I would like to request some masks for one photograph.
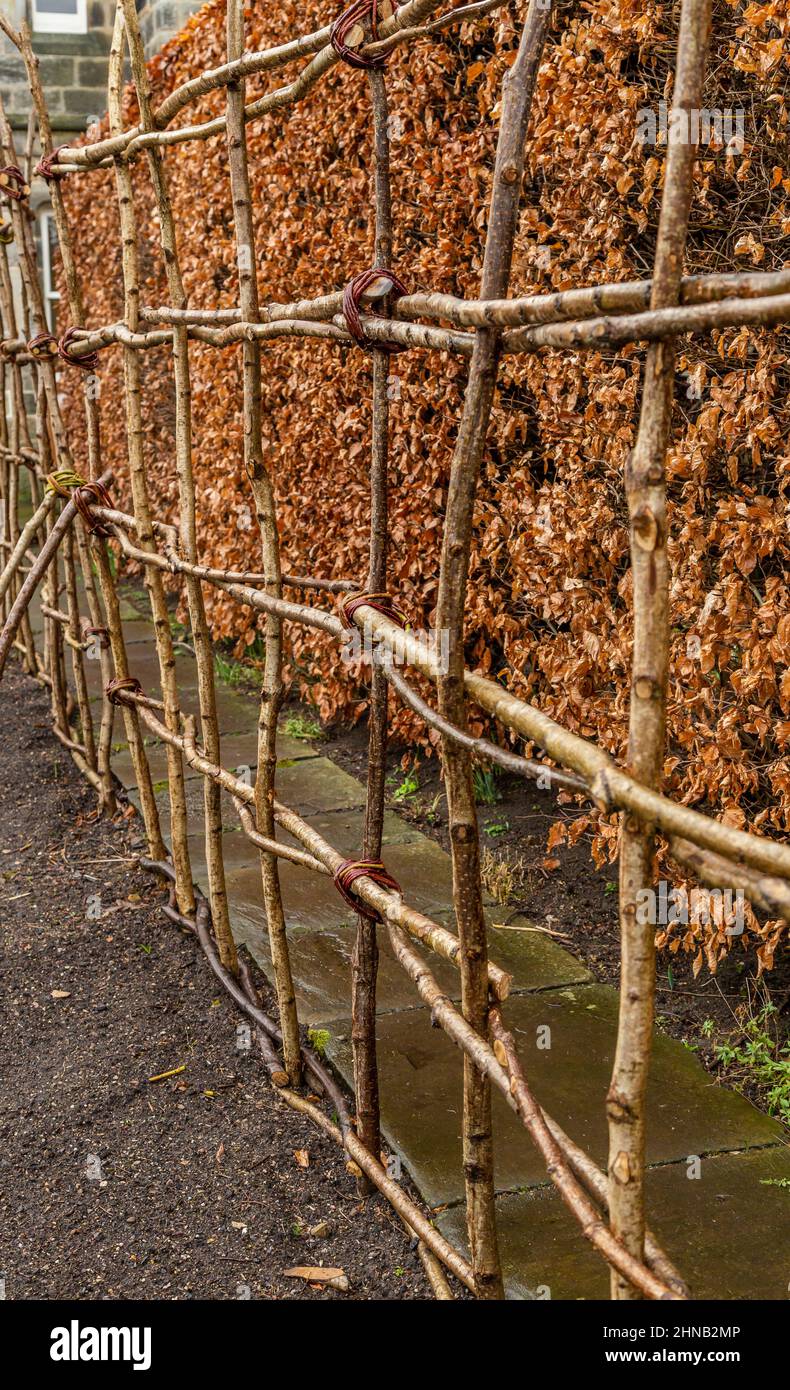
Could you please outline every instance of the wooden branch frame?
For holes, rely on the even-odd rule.
[[[46,322],[28,213],[16,202],[11,209],[23,294],[14,302],[6,245],[0,246],[0,370],[11,412],[0,419],[0,487],[7,509],[2,536],[0,675],[12,648],[49,689],[55,734],[110,812],[117,796],[110,763],[114,702],[104,699],[97,736],[82,662],[86,652],[76,575],[82,570],[90,626],[108,633],[101,652],[103,686],[114,676],[135,766],[151,866],[171,881],[167,916],[194,932],[214,974],[257,1027],[265,1066],[279,1095],[344,1146],[365,1183],[383,1191],[417,1239],[436,1297],[449,1297],[444,1268],[480,1297],[501,1298],[490,1111],[491,1087],[499,1089],[532,1138],[563,1201],[612,1272],[613,1297],[687,1298],[684,1281],[644,1225],[644,1100],[650,1044],[654,977],[652,929],[636,929],[635,894],[650,882],[656,834],[665,835],[672,856],[705,883],[740,887],[757,907],[790,921],[790,847],[704,816],[661,795],[668,646],[668,583],[664,462],[669,436],[675,339],[684,334],[783,324],[790,318],[790,271],[682,276],[695,151],[692,146],[670,145],[653,277],[647,280],[507,299],[532,94],[553,15],[545,0],[532,0],[504,87],[480,295],[470,300],[424,291],[405,295],[361,319],[372,361],[371,521],[367,591],[387,589],[387,347],[454,353],[469,359],[468,381],[446,508],[436,625],[449,639],[449,665],[437,661],[437,645],[402,629],[374,605],[357,604],[352,620],[372,643],[369,769],[363,855],[375,861],[381,852],[388,687],[441,736],[449,807],[457,935],[422,915],[369,876],[356,879],[353,892],[379,921],[360,916],[351,981],[357,1129],[339,1086],[300,1038],[277,866],[280,858],[326,877],[345,862],[336,849],[276,797],[276,740],[285,629],[297,623],[342,641],[346,629],[334,610],[283,597],[284,586],[323,596],[354,593],[353,581],[281,574],[274,487],[262,453],[260,372],[266,341],[312,337],[347,347],[351,342],[338,289],[291,303],[260,303],[255,264],[255,227],[247,164],[247,128],[252,119],[295,106],[339,62],[327,27],[258,53],[244,52],[243,4],[228,0],[226,63],[187,80],[153,107],[134,0],[119,0],[109,66],[109,137],[52,160],[55,175],[113,168],[123,251],[124,321],[75,332],[74,358],[117,347],[122,350],[132,511],[92,507],[124,554],[143,568],[154,620],[162,701],[136,688],[105,540],[89,536],[70,499],[59,513],[43,482],[55,468],[73,470],[53,360],[36,358],[27,345]],[[598,350],[649,343],[638,438],[626,475],[636,621],[628,767],[463,664],[463,623],[475,493],[500,360],[509,353]],[[611,1155],[604,1175],[535,1100],[503,1015],[511,978],[488,957],[471,774],[471,758],[483,758],[623,814],[620,879],[623,981],[616,1060],[607,1102]],[[441,1237],[381,1166],[375,1026],[377,930],[384,929],[397,959],[464,1058],[464,1162],[470,1263]],[[241,348],[245,462],[261,534],[262,572],[231,571],[205,564],[197,552],[188,347],[195,340],[219,350]],[[185,296],[164,154],[169,145],[221,135],[227,140],[239,288],[239,305],[214,311],[191,307]],[[263,617],[266,641],[255,788],[222,767],[204,583]],[[221,791],[231,797],[243,832],[259,851],[280,1024],[263,1014],[230,930],[222,846]],[[152,514],[146,469],[140,352],[170,346],[176,392],[177,527]],[[502,0],[481,0],[439,15],[440,0],[410,0],[358,41],[369,58],[491,14]],[[141,308],[130,161],[145,150],[158,217],[169,304]],[[385,77],[376,67],[368,74],[374,136],[372,265],[392,261],[392,224]],[[163,575],[183,577],[197,656],[201,730],[181,714]],[[674,103],[683,110],[698,105],[710,32],[710,0],[683,0]],[[194,888],[189,854],[184,762],[203,778],[209,902]],[[42,153],[53,157],[52,132],[29,31],[0,16],[0,27],[19,49],[33,97]],[[141,728],[167,747],[173,859],[164,845]],[[470,702],[546,754],[551,764],[517,755],[467,731]],[[51,185],[70,316],[83,322],[83,297],[58,178]],[[85,443],[90,479],[110,480],[102,466],[99,405],[85,389]],[[461,1010],[441,992],[418,947],[453,963],[461,975]],[[172,129],[175,118],[203,94],[225,89],[225,115]],[[290,81],[247,104],[245,79],[285,67],[309,59]],[[140,109],[139,125],[123,129],[121,79],[126,46]],[[35,647],[27,607],[43,582],[44,656]],[[403,663],[426,675],[438,690],[435,710],[397,669]],[[19,515],[19,468],[30,471],[35,511],[23,527]],[[335,1105],[338,1123],[299,1091],[304,1076]],[[26,373],[36,402],[36,438],[31,440],[24,408]],[[0,105],[0,141],[4,158],[15,160],[13,135]],[[66,688],[64,648],[70,650],[75,696]],[[297,848],[277,839],[278,828],[296,838]]]

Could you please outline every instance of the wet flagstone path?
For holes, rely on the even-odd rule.
[[[650,1224],[687,1277],[695,1298],[787,1298],[790,1287],[790,1154],[782,1127],[736,1094],[716,1086],[689,1049],[656,1032],[649,1093],[648,1195]],[[606,1158],[605,1098],[615,1042],[617,999],[614,989],[595,983],[584,965],[520,917],[501,925],[489,904],[491,956],[515,977],[506,1011],[534,1090],[559,1123],[605,1167]],[[425,1009],[381,934],[378,1040],[383,1128],[388,1144],[402,1159],[447,1235],[465,1246],[461,1157],[461,1066],[459,1053]],[[509,1294],[517,1298],[605,1298],[609,1292],[607,1269],[583,1239],[560,1201],[528,1137],[499,1096],[495,1096],[496,1178],[502,1252]],[[347,1082],[352,1083],[349,1005],[354,921],[329,880],[291,863],[281,863],[280,874],[301,1020],[327,1034],[326,1054]],[[365,787],[309,744],[280,733],[277,796],[305,816],[341,852],[351,855],[361,846]],[[385,820],[384,859],[410,904],[453,928],[450,859],[438,845],[390,811]],[[239,829],[230,801],[226,801],[225,861],[234,933],[270,976],[271,969],[257,853]],[[230,769],[255,769],[257,704],[221,683],[217,690],[223,764]],[[159,694],[158,668],[151,625],[137,607],[123,601],[131,670],[148,694]],[[169,824],[165,749],[155,743],[148,749],[166,837]],[[188,650],[178,650],[177,671],[185,710],[197,709],[195,662]],[[460,980],[452,966],[434,957],[431,966],[442,987],[457,1000]],[[187,798],[196,828],[202,813],[202,779],[187,768]],[[127,749],[119,742],[112,765],[134,799],[134,775]],[[194,878],[206,889],[202,834],[189,837]],[[92,699],[101,699],[98,663],[86,663]]]

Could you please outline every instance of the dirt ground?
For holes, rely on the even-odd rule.
[[[431,1297],[416,1251],[383,1198],[360,1201],[339,1148],[275,1096],[256,1052],[239,1046],[239,1016],[217,986],[194,940],[167,921],[159,910],[164,890],[132,860],[139,843],[139,821],[118,826],[93,818],[94,795],[49,731],[48,701],[42,689],[11,665],[0,687],[3,751],[0,773],[0,1003],[4,1058],[0,1088],[0,1271],[7,1299],[410,1299]],[[349,1293],[317,1287],[282,1274],[288,1267],[320,1264],[341,1267],[349,1280]],[[159,1082],[150,1079],[177,1069],[177,1074]]]

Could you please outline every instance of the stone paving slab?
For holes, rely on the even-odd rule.
[[[278,798],[307,818],[317,813],[334,809],[358,806],[366,793],[360,784],[328,759],[317,756],[312,758],[286,759],[278,765],[277,788]],[[157,801],[159,806],[163,833],[169,831],[169,801],[166,783],[157,786]],[[200,786],[193,785],[196,779],[191,779],[187,789],[187,804],[192,810],[203,805]],[[225,796],[222,803],[228,802],[223,814],[229,818],[222,823],[236,823],[235,811]],[[286,865],[312,884],[316,876],[309,870]],[[138,804],[136,793],[131,798]]]
[[[192,778],[185,782],[185,793],[186,811],[191,832],[188,838],[194,842],[196,854],[194,867],[198,870],[205,867],[205,856],[203,844],[204,788],[203,778]],[[153,783],[162,836],[170,844],[170,814],[168,781],[164,778]],[[238,818],[229,797],[223,795],[221,802],[223,831],[235,832],[238,828]],[[132,787],[128,792],[130,802],[140,810],[139,789]]]
[[[222,683],[216,682],[216,703],[218,720],[221,736],[254,732],[257,728],[258,706],[255,701],[231,689]],[[190,663],[185,669],[185,679],[180,687],[183,711],[197,716],[198,739],[200,739],[200,724],[197,689],[191,684],[194,674],[194,665],[191,658],[185,656],[184,661]],[[96,709],[102,700],[101,681],[98,663],[86,662],[86,673],[91,666],[96,668],[89,680],[89,693],[92,706]],[[155,682],[141,680],[145,693],[159,699],[158,664],[151,648],[146,648],[146,664],[157,672]],[[141,662],[136,663],[130,659],[130,670],[140,678]],[[119,714],[117,728],[122,731],[123,725]],[[72,676],[69,670],[69,684],[73,687]]]
[[[357,926],[349,924],[317,930],[290,929],[288,936],[299,1018],[311,1025],[329,1026],[347,1018],[350,998],[352,954]],[[584,981],[591,978],[583,965],[544,936],[512,933],[507,950],[498,953],[497,963],[514,974],[514,988],[546,989]],[[420,1001],[416,988],[394,956],[387,931],[379,930],[379,972],[377,990],[377,1012],[381,1014],[395,1010],[419,1007]],[[266,929],[248,922],[235,928],[237,934],[270,978],[272,974],[271,957]],[[436,980],[451,999],[460,1000],[460,974],[452,963],[424,951]]]
[[[790,1149],[778,1147],[702,1158],[700,1178],[689,1179],[687,1165],[683,1162],[648,1169],[646,1180],[648,1223],[685,1278],[695,1299],[744,1300],[752,1299],[787,1300],[790,1281],[790,1189],[776,1184],[790,1184]],[[500,1247],[507,1292],[510,1298],[609,1299],[609,1276],[604,1262],[580,1235],[578,1226],[551,1185],[532,1188],[528,1193],[500,1195],[496,1202]],[[455,1244],[469,1252],[463,1206],[451,1208],[435,1217],[438,1228]]]
[[[593,976],[589,969],[549,934],[525,915],[514,915],[495,905],[484,909],[488,932],[487,937],[490,958],[514,977],[510,996],[523,990],[538,991],[543,989],[592,982]],[[455,933],[457,929],[454,911],[450,909],[435,914],[435,920]]]
[[[350,807],[318,812],[310,816],[309,825],[344,855],[351,856],[360,852],[364,839],[364,804],[357,804]],[[383,842],[385,846],[422,842],[425,838],[423,832],[416,826],[402,819],[397,813],[387,810],[384,815],[383,832]],[[293,844],[298,843],[292,836],[283,833],[283,840]],[[389,856],[388,852],[383,858],[388,862]],[[279,794],[279,782],[278,778],[278,799],[282,799]],[[280,740],[278,736],[278,751],[280,746]]]
[[[37,636],[43,632],[45,620],[40,610],[40,604],[43,598],[42,591],[42,582],[37,587],[30,602],[28,609],[28,614],[30,621],[32,631]]]
[[[277,800],[312,821],[316,816],[329,811],[347,810],[364,806],[366,791],[362,784],[329,759],[320,755],[308,763],[302,760],[287,762],[278,770],[277,783]]]
[[[606,986],[588,984],[574,988],[516,995],[507,1002],[504,1011],[535,1094],[562,1127],[603,1167],[607,1160],[607,1128],[604,1108],[616,1037],[617,992]],[[462,1097],[459,1052],[441,1029],[432,1029],[427,1009],[382,1015],[377,1028],[383,1128],[390,1143],[399,1152],[427,1201],[432,1205],[460,1200],[463,1194],[461,1151]],[[647,1106],[648,1163],[682,1159],[692,1154],[781,1143],[784,1130],[740,1096],[716,1086],[691,1051],[663,1034],[655,1034]],[[510,1190],[545,1182],[545,1167],[524,1130],[498,1093],[494,1095],[494,1117],[497,1190]],[[333,1030],[327,1053],[346,1079],[352,1075],[349,1019]],[[550,1027],[550,1037],[537,1031]],[[550,1040],[550,1048],[537,1046]]]
[[[119,611],[124,630],[124,636],[127,643],[143,640],[153,640],[153,627],[147,607],[147,599],[144,599],[145,609],[141,610],[122,595],[119,598]],[[87,614],[87,602],[81,573],[78,567],[77,574],[77,589],[81,614]],[[98,577],[96,577],[97,592],[101,593]],[[65,598],[61,598],[61,604],[65,612]],[[61,582],[63,576],[61,567]]]
[[[121,596],[120,603],[120,615],[124,630],[124,636],[127,643],[134,643],[142,641],[153,641],[153,625],[149,616],[142,612]]]
[[[230,734],[221,739],[221,753],[223,764],[227,769],[240,775],[240,769],[250,769],[250,783],[254,785],[257,754],[257,733]],[[291,739],[286,734],[278,733],[278,765],[281,769],[290,763],[316,757],[316,749],[300,740]],[[137,786],[130,752],[127,743],[116,743],[113,748],[112,765],[115,772],[128,789]],[[158,740],[146,739],[146,748],[153,782],[159,782],[167,779],[167,757],[165,745]],[[184,772],[186,781],[200,779],[201,774],[185,763]]]
[[[153,629],[149,621],[145,618],[125,600],[121,600],[120,611],[127,643],[142,641],[153,641]],[[41,584],[34,593],[28,610],[32,631],[38,636],[43,630],[45,620],[40,610],[41,594]],[[87,616],[87,603],[83,598],[80,604],[81,616]],[[61,597],[62,611],[67,611],[65,595]],[[84,593],[82,586],[78,585],[80,594]]]
[[[318,827],[325,826],[322,831],[341,852],[348,853],[356,842],[352,839],[346,841],[341,831],[337,833],[337,838],[331,838],[335,827],[326,825],[327,821],[331,822],[336,816],[341,823],[346,813],[329,813],[326,817],[319,816],[310,822]],[[202,870],[205,866],[205,860],[202,835],[196,833],[189,837],[191,843],[194,839],[194,862]],[[397,834],[399,825],[398,818],[387,812],[384,819],[384,838],[386,843],[389,827],[393,826],[393,833]],[[295,845],[295,840],[278,826],[276,830],[276,839]],[[336,902],[342,918],[349,919],[351,914],[335,891]],[[250,848],[249,863],[258,865],[260,855],[254,845],[247,841]],[[245,895],[243,886],[237,885],[235,896],[241,905]],[[321,882],[317,875],[305,870],[316,884]],[[238,827],[232,811],[229,818],[234,820],[233,830]],[[282,861],[280,867],[282,872]]]
[[[259,705],[257,701],[240,693],[217,681],[216,686],[216,704],[218,724],[221,736],[254,732],[257,728]],[[183,707],[186,712],[197,716],[197,726],[199,737],[201,727],[198,712],[198,701],[196,688],[190,692],[184,692]]]
[[[262,895],[259,852],[238,826],[223,831],[223,856],[225,867],[227,890],[232,900],[234,894],[237,876],[244,872],[247,891],[255,892],[256,887],[252,879],[247,883],[246,870],[253,869],[257,875],[257,897],[262,900]],[[202,834],[188,835],[188,846],[194,881],[207,895],[208,883],[205,856],[205,842]]]
[[[334,1021],[348,1014],[351,986],[351,958],[356,932],[356,927],[343,926],[320,931],[288,930],[288,941],[300,1021],[306,1025],[332,1029]],[[394,957],[385,939],[381,938],[377,990],[378,1012],[414,1007],[416,992]],[[240,922],[234,912],[234,936],[246,946],[271,979],[273,974],[265,923]]]
[[[161,699],[160,669],[157,653],[152,640],[142,640],[129,645],[128,653],[130,674],[140,680],[143,692],[156,699]],[[176,676],[180,690],[186,692],[195,691],[197,682],[197,670],[195,661],[189,653],[178,651],[174,654]],[[91,695],[102,695],[101,665],[99,660],[88,658],[84,663],[87,684]],[[146,627],[146,632],[151,633],[152,629]]]
[[[308,928],[320,932],[354,924],[354,914],[341,898],[329,877],[320,876],[306,868],[283,861],[280,865],[280,878],[286,922],[288,928]],[[398,878],[398,858],[408,861],[408,882],[404,873],[400,879],[410,905],[430,916],[437,905],[447,908],[447,898],[443,894],[444,865],[440,863],[441,850],[430,841],[419,841],[406,845],[387,846],[387,863]],[[248,875],[242,870],[234,886],[233,918],[248,935],[256,930],[263,938],[266,934],[266,918],[258,887],[257,873]]]

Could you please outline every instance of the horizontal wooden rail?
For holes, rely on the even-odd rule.
[[[395,305],[394,316],[361,316],[365,333],[372,342],[393,342],[404,348],[454,352],[469,357],[474,347],[475,333],[403,320],[424,317],[449,319],[460,326],[518,325],[504,334],[501,348],[507,355],[531,352],[546,348],[592,350],[745,326],[775,327],[790,320],[790,271],[687,278],[683,300],[676,308],[628,312],[650,302],[651,281],[589,287],[556,295],[501,301],[467,301],[436,294],[407,295]],[[190,339],[222,349],[242,343],[311,337],[348,347],[356,345],[341,316],[342,291],[315,299],[263,306],[260,320],[245,321],[236,310],[142,310],[142,320],[159,326],[135,333],[119,322],[79,332],[69,350],[76,359],[117,345],[142,351],[172,344],[174,329],[185,326]],[[31,361],[25,341],[2,343],[4,356],[23,362]]]
[[[736,829],[644,787],[616,764],[607,752],[566,729],[534,706],[519,699],[488,678],[466,670],[464,680],[468,695],[484,710],[527,741],[537,743],[558,765],[560,777],[566,768],[582,782],[599,808],[608,812],[617,809],[627,811],[643,824],[655,826],[665,834],[689,841],[697,847],[777,878],[790,880],[790,846]],[[193,575],[215,585],[246,605],[342,639],[347,629],[334,613],[272,596],[228,579],[226,572],[207,566],[193,566],[171,551],[169,557],[134,551],[135,556],[145,564]],[[434,643],[406,632],[377,611],[365,605],[355,612],[354,623],[388,654],[382,664],[386,675],[402,660],[436,682],[439,672]],[[123,514],[96,507],[97,517],[118,521]],[[128,545],[120,526],[117,533],[123,547]],[[127,525],[133,524],[130,517],[123,517]],[[416,701],[411,706],[423,714]],[[580,790],[578,782],[568,789]]]

